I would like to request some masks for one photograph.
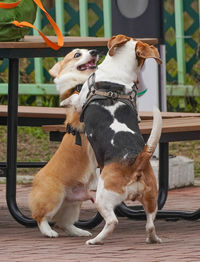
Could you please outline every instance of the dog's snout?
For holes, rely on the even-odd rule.
[[[91,52],[89,52],[91,56],[96,57],[98,55],[98,51],[95,49],[91,50],[89,51]]]

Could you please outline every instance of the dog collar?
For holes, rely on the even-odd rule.
[[[71,134],[74,136],[76,136],[75,144],[81,146],[82,146],[81,136],[80,134],[85,132],[78,131],[76,128],[74,128],[68,123],[66,127],[66,133]]]
[[[75,90],[73,90],[79,93],[81,92],[83,84],[80,84],[75,86]]]
[[[80,84],[76,85],[76,86],[69,89],[64,92],[61,96],[61,101],[65,100],[66,99],[72,95],[74,93],[80,93],[82,88],[83,84]]]

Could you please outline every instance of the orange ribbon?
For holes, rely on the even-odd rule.
[[[10,9],[15,7],[22,1],[20,0],[14,3],[4,3],[0,2],[0,8],[9,9]]]
[[[14,21],[11,23],[18,27],[29,27],[34,29],[38,31],[41,36],[47,44],[49,46],[53,49],[56,50],[60,49],[63,45],[64,44],[63,37],[62,33],[57,25],[50,15],[47,12],[44,8],[41,2],[41,0],[33,0],[36,4],[45,14],[48,20],[52,26],[57,36],[57,43],[53,42],[47,37],[39,30],[33,25],[31,23],[24,21],[20,22],[16,21]],[[4,6],[4,7],[1,8],[7,8],[5,5],[14,5],[12,4],[8,4],[2,3]],[[20,2],[21,0],[17,1],[19,2],[14,3],[16,7]],[[1,3],[0,4],[0,9],[1,7]]]

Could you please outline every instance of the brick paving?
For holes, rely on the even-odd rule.
[[[0,184],[0,261],[4,262],[8,261],[23,262],[39,261],[43,262],[72,261],[103,262],[107,261],[112,262],[120,261],[149,262],[163,262],[167,261],[174,262],[179,261],[183,262],[200,261],[200,221],[187,221],[167,222],[164,220],[157,220],[156,223],[157,234],[163,239],[163,244],[153,244],[149,245],[145,243],[145,221],[136,221],[125,218],[119,218],[119,224],[113,234],[106,240],[104,245],[100,246],[87,246],[83,243],[89,238],[71,237],[66,237],[61,231],[59,239],[50,239],[42,236],[37,228],[27,228],[17,223],[10,215],[7,209],[5,201],[5,185]],[[189,187],[170,191],[167,203],[165,209],[193,210],[199,207],[200,200],[200,187]],[[30,190],[30,185],[19,185],[17,188],[17,201],[21,211],[25,214],[30,215],[26,204],[27,196]],[[95,212],[94,205],[87,203],[83,206],[82,216],[90,216]],[[90,231],[95,235],[101,230],[103,224]]]

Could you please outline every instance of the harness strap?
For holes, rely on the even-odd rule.
[[[123,93],[124,85],[119,84],[110,82],[103,81],[101,82],[95,82],[95,73],[93,73],[88,79],[88,85],[89,91],[87,95],[87,100],[83,106],[82,111],[80,118],[80,122],[84,122],[84,112],[87,107],[92,101],[96,100],[100,100],[108,98],[112,100],[116,100],[121,101],[121,102],[126,104],[133,109],[137,108],[136,107],[136,103],[137,87],[135,83],[134,83],[132,87],[132,91],[128,94],[121,94],[122,91]],[[108,86],[114,91],[106,91],[106,90]]]
[[[87,95],[87,99],[86,103],[88,104],[87,101],[89,100],[95,95],[101,96],[112,99],[125,99],[130,100],[131,104],[132,103],[135,107],[136,105],[137,85],[134,83],[132,87],[132,91],[128,94],[123,94],[119,93],[122,92],[124,87],[125,86],[120,84],[102,81],[103,82],[95,82],[95,73],[93,73],[88,79],[88,87],[89,91]],[[104,88],[104,91],[100,91],[102,90],[101,86],[103,87],[106,85],[112,85],[112,92],[111,90],[107,91]],[[113,90],[114,88],[115,90],[115,91]],[[122,90],[117,90],[120,89]]]
[[[130,100],[133,104],[135,107],[135,102],[136,90],[134,90],[129,94],[120,94],[117,92],[109,91],[107,92],[101,91],[94,89],[90,92],[90,93],[88,97],[89,100],[92,96],[97,95],[113,99],[125,99]]]
[[[76,128],[70,127],[72,126],[68,123],[66,127],[66,133],[71,134],[74,136],[76,136],[75,144],[81,146],[82,146],[81,135],[79,135],[85,132],[78,131]]]

